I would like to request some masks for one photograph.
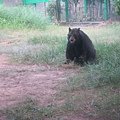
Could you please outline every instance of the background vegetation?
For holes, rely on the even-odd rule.
[[[16,29],[21,28],[30,28],[41,29],[45,29],[47,25],[51,23],[48,23],[48,19],[41,15],[37,12],[31,8],[20,6],[22,7],[8,7],[10,8],[6,7],[0,6],[0,28],[18,28]]]
[[[116,5],[115,3],[116,7],[116,11],[118,14],[119,16],[120,14],[120,0],[115,0]]]

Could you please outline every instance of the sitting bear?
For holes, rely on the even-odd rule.
[[[74,61],[74,63],[79,64],[82,66],[86,63],[93,63],[95,61],[96,57],[96,51],[92,43],[92,42],[88,36],[81,30],[79,29],[81,28],[72,28],[74,29],[69,28],[68,39],[68,41],[66,51],[66,61],[65,63],[67,64],[71,62],[72,61]]]

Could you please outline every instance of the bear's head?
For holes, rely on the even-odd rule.
[[[72,44],[76,43],[76,42],[79,38],[80,28],[72,28],[74,29],[69,28],[68,38],[68,42]]]

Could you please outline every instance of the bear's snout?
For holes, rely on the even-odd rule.
[[[75,42],[75,38],[74,37],[70,37],[69,41],[71,42],[69,43],[74,43]]]

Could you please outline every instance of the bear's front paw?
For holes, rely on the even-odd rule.
[[[68,59],[64,62],[64,64],[68,64],[72,61]]]

